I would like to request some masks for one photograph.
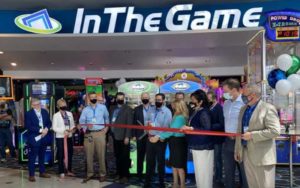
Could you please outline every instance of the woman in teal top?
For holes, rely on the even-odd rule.
[[[187,161],[187,144],[185,136],[185,134],[179,133],[168,132],[164,132],[157,136],[150,138],[150,141],[155,143],[156,142],[160,139],[160,140],[164,140],[168,138],[169,138],[170,157],[169,159],[171,167],[172,165],[173,175],[173,188],[177,187],[184,188],[185,186],[185,171],[184,169],[186,165]],[[187,107],[184,101],[176,101],[172,103],[172,107],[174,110],[174,116],[170,127],[173,128],[181,129],[183,126],[187,125],[188,111]]]

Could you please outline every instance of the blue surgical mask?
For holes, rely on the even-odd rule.
[[[228,100],[232,99],[232,96],[227,92],[228,93],[224,93],[223,96],[226,100]]]

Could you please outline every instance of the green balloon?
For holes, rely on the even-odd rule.
[[[300,58],[294,55],[291,55],[293,61],[292,66],[288,69],[286,73],[287,75],[288,76],[292,74],[293,74],[297,73],[300,68]]]

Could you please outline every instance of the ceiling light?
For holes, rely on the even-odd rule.
[[[0,51],[0,54],[4,54],[4,52],[2,51]]]
[[[9,64],[12,64],[10,65],[16,67],[17,65],[17,63],[13,62]]]
[[[49,64],[53,65],[56,63],[52,62]]]

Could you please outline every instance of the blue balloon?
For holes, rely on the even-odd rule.
[[[286,75],[285,72],[279,69],[275,69],[271,71],[268,76],[268,82],[271,87],[275,89],[276,84],[279,80],[286,79]]]

